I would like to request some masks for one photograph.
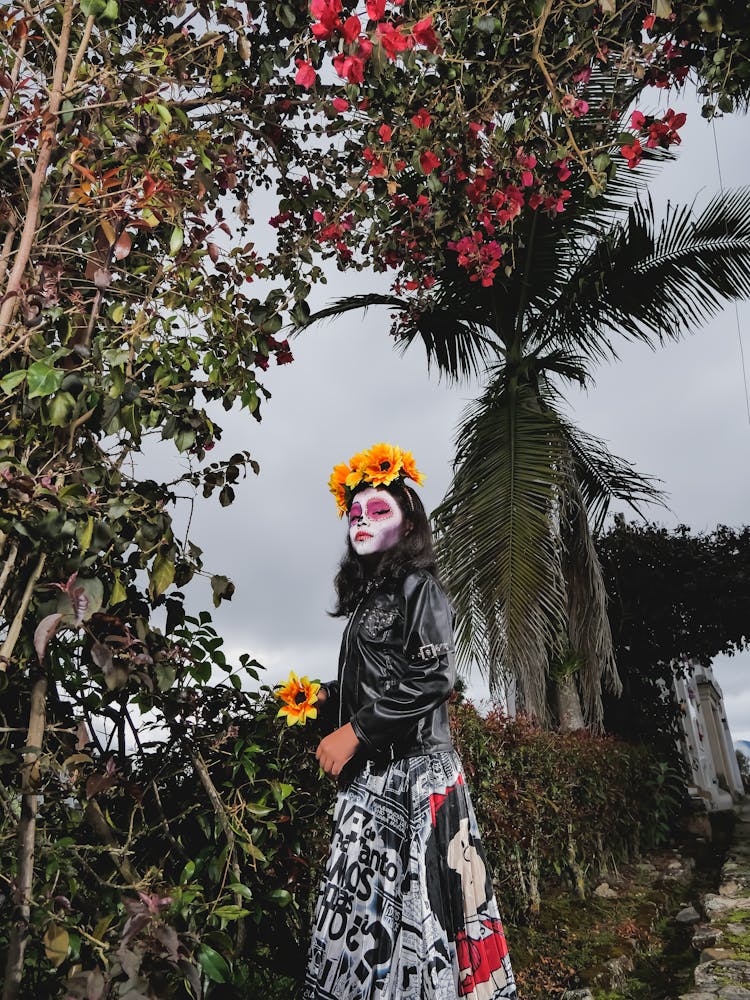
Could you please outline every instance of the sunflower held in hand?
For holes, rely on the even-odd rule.
[[[297,724],[304,725],[308,718],[313,719],[317,718],[318,711],[314,704],[318,699],[318,692],[321,685],[316,681],[310,681],[308,677],[299,678],[294,671],[291,671],[287,680],[274,694],[283,704],[277,713],[277,717],[286,716],[288,727]]]

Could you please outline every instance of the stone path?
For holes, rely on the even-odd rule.
[[[706,920],[696,924],[693,937],[694,946],[700,950],[700,960],[695,972],[695,986],[690,992],[682,994],[680,1000],[750,1000],[750,803],[745,802],[737,808],[737,820],[726,862],[723,866],[718,894],[709,893],[702,898],[702,907]]]

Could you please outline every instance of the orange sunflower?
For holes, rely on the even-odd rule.
[[[307,676],[299,678],[294,671],[291,671],[287,680],[275,693],[276,697],[284,703],[277,713],[277,717],[286,716],[288,726],[299,724],[304,725],[308,718],[313,719],[317,718],[318,711],[314,704],[318,698],[317,693],[321,686],[319,682],[311,681]]]
[[[329,481],[329,489],[336,499],[337,507],[341,517],[346,511],[346,481],[348,476],[350,476],[352,471],[349,465],[343,463],[335,466]]]
[[[411,480],[421,487],[425,480],[425,475],[419,471],[416,467],[415,461],[411,452],[402,452],[402,475]]]
[[[364,479],[375,487],[392,483],[401,474],[402,464],[402,450],[383,441],[370,448],[365,454],[362,470]]]

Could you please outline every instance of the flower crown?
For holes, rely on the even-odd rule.
[[[412,454],[382,441],[366,451],[353,455],[349,462],[335,465],[329,481],[329,487],[336,500],[338,512],[340,517],[346,513],[353,493],[357,487],[364,483],[374,487],[388,485],[397,480],[408,479],[421,486],[426,478],[417,468]]]

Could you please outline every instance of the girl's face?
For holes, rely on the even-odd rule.
[[[357,492],[349,512],[349,535],[353,549],[358,556],[365,556],[385,551],[397,543],[402,536],[404,524],[404,515],[396,500],[386,491],[371,487]]]

